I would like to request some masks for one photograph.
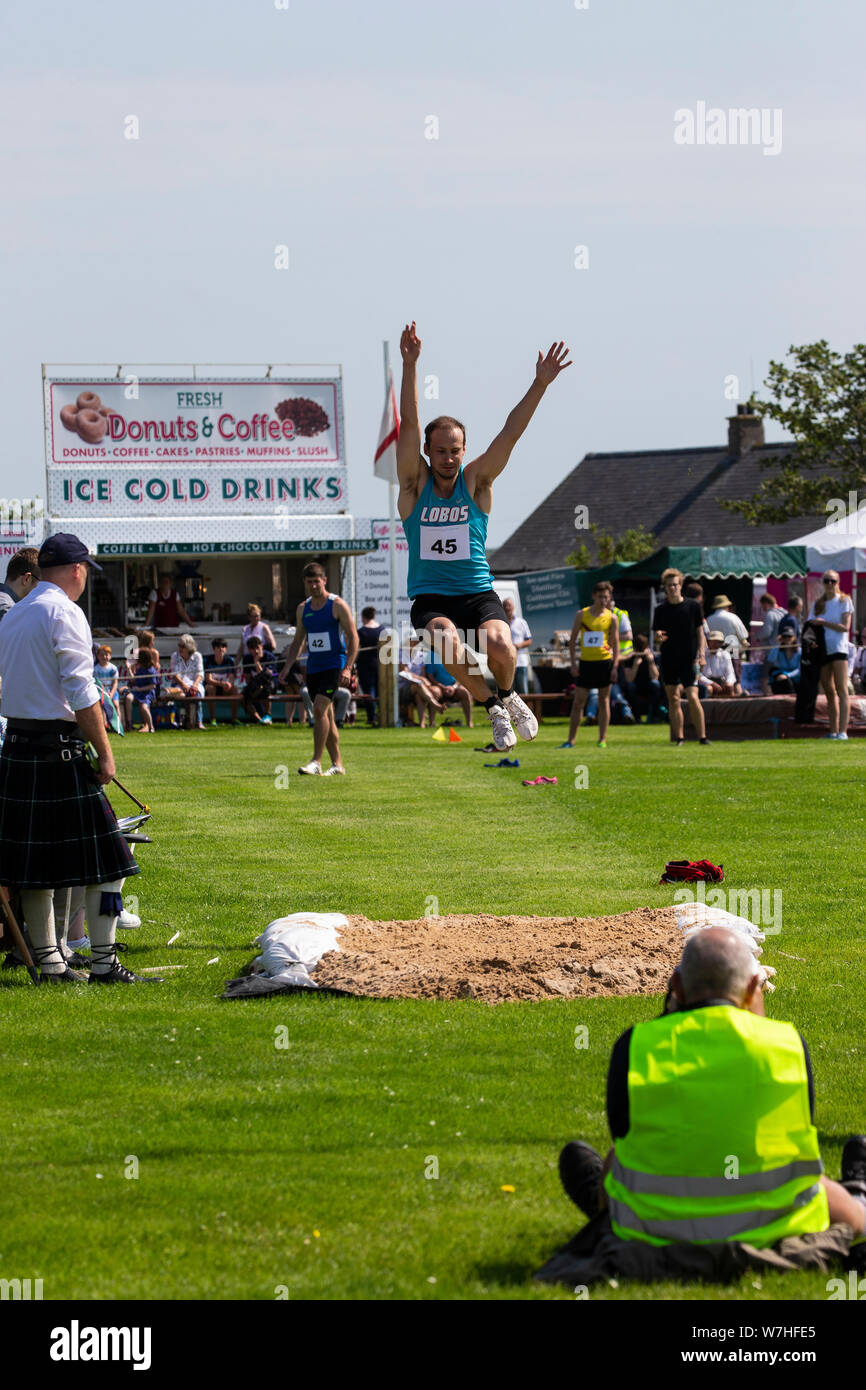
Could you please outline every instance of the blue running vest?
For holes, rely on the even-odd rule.
[[[320,609],[313,611],[310,598],[306,601],[302,616],[307,638],[308,654],[306,668],[308,674],[323,671],[344,668],[346,659],[340,624],[333,612],[333,595],[329,595],[328,600]]]
[[[430,476],[412,513],[402,522],[409,549],[407,590],[410,599],[422,594],[468,595],[483,592],[493,587],[493,579],[486,558],[487,516],[468,494],[462,466],[451,499],[436,497]]]

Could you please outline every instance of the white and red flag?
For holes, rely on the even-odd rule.
[[[380,428],[378,445],[374,457],[374,472],[376,476],[392,483],[397,484],[397,456],[396,447],[399,430],[399,418],[393,373],[389,365],[388,372],[388,381],[385,404]]]

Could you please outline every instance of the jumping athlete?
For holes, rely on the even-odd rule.
[[[408,594],[413,601],[410,618],[415,629],[429,632],[437,660],[488,709],[496,748],[503,752],[516,744],[513,726],[524,740],[536,737],[537,720],[514,690],[516,654],[504,608],[495,591],[485,552],[493,482],[502,472],[549,384],[570,364],[564,343],[553,344],[545,357],[538,353],[535,381],[508,417],[502,430],[485,452],[464,466],[466,439],[463,423],[449,416],[438,417],[425,427],[423,451],[418,411],[416,367],[421,347],[414,322],[404,328],[400,342],[403,367],[397,461],[399,487],[398,508],[409,547]],[[469,632],[477,633],[498,688],[492,696],[465,644]]]
[[[303,576],[308,599],[298,605],[295,635],[285,657],[280,679],[284,683],[306,639],[308,651],[306,670],[308,691],[313,700],[314,718],[314,753],[312,761],[298,769],[301,774],[330,776],[344,774],[339,745],[339,734],[333,707],[334,696],[341,686],[350,686],[352,668],[358,652],[358,636],[352,613],[343,599],[328,592],[326,570],[314,561],[304,567]],[[323,775],[321,761],[326,745],[333,765]]]

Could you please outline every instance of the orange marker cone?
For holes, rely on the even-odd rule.
[[[449,734],[448,741],[452,743],[458,743],[462,742],[462,739],[456,732],[453,728],[449,728]]]

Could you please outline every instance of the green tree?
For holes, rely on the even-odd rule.
[[[618,561],[625,563],[632,563],[643,559],[654,553],[659,547],[658,541],[652,532],[646,530],[641,524],[636,527],[628,528],[614,544],[614,558]]]
[[[617,540],[609,533],[599,532],[598,525],[593,523],[589,528],[596,540],[596,559],[593,563],[589,549],[585,544],[581,544],[576,551],[570,553],[565,560],[565,564],[581,570],[602,566],[618,561],[625,563],[631,563],[645,558],[658,549],[658,542],[655,536],[641,525],[627,529]]]
[[[773,419],[792,435],[797,448],[761,461],[761,468],[770,475],[750,498],[723,501],[721,505],[744,516],[749,524],[777,523],[801,516],[830,510],[831,501],[866,489],[866,344],[856,344],[844,355],[832,350],[826,340],[789,348],[790,364],[771,361],[765,384],[771,398],[752,402],[760,417]]]
[[[592,567],[592,561],[589,549],[585,544],[581,544],[577,549],[565,557],[564,565],[575,567],[576,570],[585,570]]]

